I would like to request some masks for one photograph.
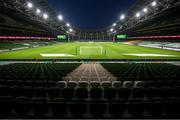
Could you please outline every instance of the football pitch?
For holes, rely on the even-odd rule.
[[[180,59],[180,52],[165,50],[153,48],[140,47],[140,46],[127,45],[122,43],[102,42],[75,42],[71,43],[60,43],[52,45],[44,46],[36,48],[31,48],[20,50],[5,52],[1,52],[0,54],[0,58],[1,60],[6,59]]]

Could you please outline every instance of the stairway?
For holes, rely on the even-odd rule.
[[[72,81],[78,81],[76,82],[83,81],[95,81],[99,82],[104,81],[115,81],[116,79],[117,78],[113,77],[113,75],[108,71],[100,64],[83,64],[79,66],[79,67],[69,74],[68,74],[66,78],[69,78],[71,82]]]

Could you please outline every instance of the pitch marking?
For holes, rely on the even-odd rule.
[[[67,54],[40,54],[41,56],[46,57],[73,57],[75,55]]]
[[[176,57],[176,55],[172,55],[158,54],[124,54],[126,55],[133,56],[146,57],[146,56],[151,57]]]

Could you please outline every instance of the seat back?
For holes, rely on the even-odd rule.
[[[134,88],[132,93],[132,97],[135,98],[144,98],[145,96],[145,92],[147,91],[143,88]]]
[[[102,87],[105,88],[111,88],[112,87],[112,83],[109,81],[103,81],[101,84]]]
[[[52,87],[52,88],[47,89],[47,92],[50,99],[57,98],[61,97],[61,89],[56,87]]]
[[[67,100],[72,100],[70,99],[74,98],[74,89],[70,88],[65,88],[61,90],[62,95],[62,99],[63,98]]]
[[[93,98],[102,98],[103,94],[103,90],[100,88],[91,88],[90,91],[90,97]]]
[[[113,88],[105,88],[104,91],[104,98],[108,99],[109,100],[116,98],[117,93],[117,89]]]
[[[124,81],[123,86],[123,87],[128,88],[133,88],[134,86],[134,82],[132,81]]]
[[[62,89],[67,87],[67,82],[63,81],[58,81],[57,84],[58,87]]]
[[[86,88],[78,88],[75,90],[75,94],[77,98],[84,99],[88,98],[88,89]]]
[[[131,95],[132,89],[128,88],[120,88],[118,91],[118,97],[123,99],[128,100],[129,99]]]
[[[69,81],[67,85],[69,89],[70,88],[75,89],[77,87],[78,83],[75,81]]]
[[[112,84],[113,87],[117,89],[122,88],[123,87],[123,83],[120,81],[113,81]]]
[[[89,82],[87,81],[79,81],[79,87],[82,88],[88,88],[89,86]]]
[[[136,81],[135,84],[135,88],[144,88],[145,86],[145,82],[141,81]]]
[[[98,81],[92,81],[91,80],[90,85],[92,88],[96,88],[100,87],[100,82]]]

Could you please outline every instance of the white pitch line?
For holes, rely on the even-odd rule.
[[[67,54],[40,54],[41,56],[46,57],[71,57],[75,55]]]
[[[123,54],[126,55],[133,56],[146,57],[176,57],[176,55],[172,55],[158,54]]]

